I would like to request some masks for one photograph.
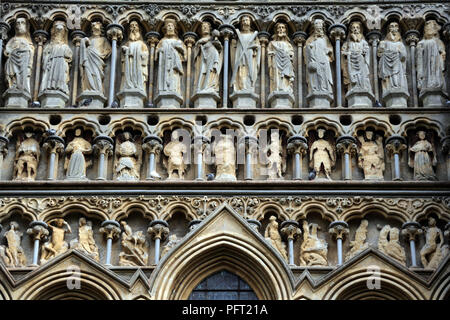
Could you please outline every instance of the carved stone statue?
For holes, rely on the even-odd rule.
[[[444,73],[445,69],[446,57],[445,46],[442,40],[439,39],[439,32],[441,28],[435,20],[430,20],[425,23],[424,32],[424,38],[418,43],[416,52],[417,78],[417,86],[420,91],[420,98],[422,99],[424,107],[441,107],[445,105],[447,94],[447,88]]]
[[[51,259],[67,251],[69,247],[68,243],[64,239],[66,232],[71,233],[71,229],[68,223],[61,218],[58,218],[53,220],[48,223],[49,228],[52,230],[51,236],[51,240],[48,241],[43,244],[42,249],[41,259],[40,261],[42,265]],[[52,225],[53,222],[56,225]]]
[[[345,260],[347,261],[356,255],[360,253],[369,247],[369,245],[366,241],[367,235],[368,220],[362,219],[360,224],[355,233],[355,237],[353,241],[350,241],[350,250],[347,252]]]
[[[283,152],[281,142],[278,131],[272,131],[271,136],[270,143],[266,151],[268,160],[267,167],[266,171],[269,179],[274,180],[283,179],[283,176],[282,176],[286,169],[286,162],[285,158],[286,156]]]
[[[414,168],[414,180],[437,180],[437,178],[432,167],[437,165],[436,151],[433,144],[429,142],[426,138],[426,132],[421,130],[416,133],[419,139],[413,146],[409,148],[409,152],[414,153],[414,160],[411,156],[409,159],[408,164],[411,168]]]
[[[70,248],[76,249],[81,251],[95,260],[99,262],[99,255],[98,248],[95,242],[92,226],[92,221],[87,221],[83,216],[79,221],[78,240],[72,240],[70,244]]]
[[[276,33],[270,42],[267,49],[270,84],[270,93],[268,97],[268,101],[272,108],[291,108],[294,102],[293,87],[294,79],[295,79],[293,62],[294,54],[294,49],[287,34],[287,26],[283,23],[277,23],[275,26]]]
[[[167,169],[168,173],[168,179],[180,179],[184,180],[184,176],[186,168],[186,165],[184,159],[184,154],[188,151],[185,143],[179,141],[176,129],[172,134],[172,140],[165,146],[164,151],[164,155],[168,157],[168,160],[164,159],[164,163]]]
[[[186,60],[187,49],[182,40],[179,39],[177,32],[176,21],[173,19],[166,19],[164,22],[163,32],[164,36],[159,42],[156,48],[155,58],[158,62],[158,80],[157,85],[158,93],[156,100],[157,107],[172,108],[179,108],[183,102],[182,81],[184,73],[182,62]]]
[[[315,19],[313,25],[313,33],[307,40],[305,44],[305,52],[306,78],[308,86],[308,94],[307,99],[309,102],[310,107],[330,107],[330,103],[333,99],[333,81],[330,63],[334,60],[333,48],[329,39],[326,35],[324,21],[320,19]]]
[[[27,264],[25,253],[21,245],[21,238],[23,233],[19,231],[19,226],[17,222],[13,221],[10,224],[10,228],[4,235],[7,241],[7,246],[1,245],[0,248],[0,257],[4,260],[6,267],[23,267]]]
[[[260,42],[257,36],[259,32],[251,30],[251,18],[248,14],[240,17],[240,29],[236,31],[237,39],[232,39],[230,51],[231,59],[232,75],[230,81],[233,91],[230,98],[233,102],[233,108],[255,108],[258,96],[255,92],[259,69],[261,50]]]
[[[195,70],[194,95],[192,99],[194,102],[194,107],[201,108],[206,108],[217,107],[217,103],[220,99],[219,92],[219,87],[220,73],[223,61],[223,48],[218,38],[220,34],[217,30],[211,31],[211,24],[208,22],[202,22],[201,27],[201,37],[194,46],[193,53]]]
[[[370,78],[370,48],[362,33],[362,25],[360,21],[355,21],[350,24],[350,31],[346,41],[343,45],[341,55],[342,62],[341,66],[343,71],[343,81],[347,88],[346,98],[347,98],[349,107],[372,107],[374,99]]]
[[[331,168],[334,167],[336,160],[336,153],[335,148],[328,140],[324,139],[324,137],[326,130],[320,127],[317,131],[318,135],[318,139],[312,143],[310,148],[309,161],[310,159],[309,165],[315,172],[315,179],[321,178],[319,174],[323,171],[326,177],[326,179],[331,180]]]
[[[78,100],[92,98],[92,102],[88,105],[94,108],[102,108],[105,101],[103,81],[104,80],[105,60],[110,56],[112,48],[107,39],[102,34],[102,22],[95,21],[91,23],[92,36],[89,38],[83,38],[80,43],[80,62],[81,84],[81,93]]]
[[[357,136],[361,144],[358,155],[358,166],[363,169],[364,175],[364,180],[384,180],[383,172],[385,168],[384,157],[383,138],[380,136],[374,137],[374,132],[370,130],[366,130],[364,136]]]
[[[81,136],[82,131],[79,128],[75,130],[75,136],[73,140],[67,144],[66,151],[66,157],[64,165],[64,169],[66,170],[66,180],[82,180],[86,179],[86,169],[91,163],[90,161],[86,162],[85,155],[92,154],[92,145],[86,140]]]
[[[6,45],[4,53],[7,58],[5,65],[5,75],[8,86],[8,88],[4,94],[5,100],[5,107],[27,107],[31,97],[30,79],[32,74],[32,70],[34,54],[35,49],[30,36],[29,25],[25,17],[18,17],[15,23],[15,36],[10,39]]]
[[[216,144],[214,148],[215,161],[216,169],[216,181],[236,181],[236,150],[234,144],[234,137],[230,135],[222,135],[219,140]]]
[[[317,232],[320,227],[315,223],[310,224],[305,220],[303,223],[303,241],[301,245],[300,252],[300,264],[304,266],[313,266],[315,265],[324,266],[328,265],[327,256],[328,249],[326,241],[318,238]]]
[[[68,31],[64,21],[55,21],[52,25],[50,42],[45,45],[43,52],[42,68],[43,72],[40,87],[40,91],[39,95],[43,107],[64,107],[69,100],[69,89],[68,85],[69,79],[69,64],[72,60],[72,50],[69,48],[67,35]]]
[[[275,248],[286,261],[288,260],[285,243],[282,242],[281,236],[278,229],[278,223],[276,220],[276,216],[271,216],[269,219],[270,221],[265,230],[264,236],[269,243]]]
[[[161,252],[161,257],[165,256],[169,250],[170,251],[180,240],[181,239],[178,239],[176,234],[173,234],[169,236],[169,240],[165,246],[163,248]]]
[[[17,139],[16,148],[16,152],[14,164],[14,179],[24,181],[34,181],[36,177],[38,164],[40,157],[40,148],[39,143],[33,136],[33,132],[25,132],[25,138],[21,143]]]
[[[147,265],[148,261],[148,248],[146,244],[146,239],[144,234],[141,230],[133,233],[131,227],[124,221],[122,221],[121,224],[124,230],[122,234],[122,238],[121,243],[122,251],[119,255],[119,266],[143,266]]]
[[[122,79],[120,92],[118,94],[121,101],[121,106],[125,108],[143,108],[143,101],[146,97],[146,86],[148,75],[148,58],[149,54],[147,46],[142,37],[138,22],[136,21],[130,21],[128,40],[122,47]]]
[[[392,227],[392,229],[389,225],[385,225],[381,230],[379,236],[378,245],[378,249],[385,254],[398,261],[405,266],[406,261],[406,257],[404,248],[401,245],[399,241],[399,235],[400,233],[398,228]]]
[[[428,227],[424,227],[425,235],[425,239],[426,243],[422,248],[420,252],[421,260],[424,268],[432,269],[436,269],[439,265],[442,260],[449,252],[448,245],[444,245],[444,240],[442,231],[436,226],[436,220],[430,217],[428,220]],[[439,240],[439,242],[436,241]]]
[[[402,41],[401,35],[399,31],[399,24],[396,22],[391,22],[388,27],[388,32],[384,40],[380,42],[377,54],[380,59],[379,62],[379,76],[382,80],[382,98],[386,105],[386,107],[407,107],[407,98],[409,97],[406,73],[406,61],[407,53],[406,48]]]
[[[114,173],[117,180],[122,181],[135,181],[139,180],[140,176],[140,168],[142,160],[142,151],[140,146],[132,141],[131,133],[125,132],[123,135],[123,141],[116,140]]]

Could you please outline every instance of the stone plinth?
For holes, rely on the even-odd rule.
[[[79,95],[77,99],[80,103],[79,104],[80,107],[99,108],[103,108],[106,101],[106,97],[99,93],[94,91],[85,91]],[[88,101],[91,100],[90,102]]]
[[[156,98],[155,101],[157,108],[172,109],[181,108],[181,106],[183,102],[183,97],[178,94],[174,92],[160,92]]]
[[[249,91],[237,91],[230,95],[230,100],[231,100],[233,104],[233,108],[238,109],[247,109],[256,108],[259,97],[256,93]]]
[[[385,104],[385,107],[390,108],[406,108],[407,106],[407,100],[409,96],[408,94],[403,91],[398,90],[400,91],[391,91],[384,94],[383,95],[383,100]]]
[[[143,108],[144,104],[144,100],[146,96],[145,92],[139,90],[131,89],[126,89],[119,92],[118,96],[120,100],[120,106],[123,108]]]
[[[64,108],[69,100],[69,96],[66,94],[60,91],[52,90],[45,90],[45,91],[38,95],[41,103],[41,107],[44,108]]]
[[[331,106],[331,101],[333,100],[333,96],[331,94],[327,93],[314,93],[308,95],[307,98],[308,103],[310,108],[330,108]]]
[[[375,100],[373,94],[369,92],[357,91],[351,91],[346,94],[346,98],[348,102],[348,107],[351,108],[368,108],[373,107],[373,104]]]
[[[422,89],[420,93],[420,98],[423,104],[423,107],[444,107],[446,103],[446,99],[441,89]]]
[[[292,93],[278,91],[274,91],[269,94],[268,98],[268,102],[270,106],[270,108],[292,108],[294,104],[294,97]]]
[[[192,100],[194,104],[194,108],[217,108],[217,103],[220,99],[219,95],[215,92],[211,92],[207,93],[200,92],[195,94],[192,98]]]
[[[24,108],[28,107],[29,102],[31,98],[31,95],[23,91],[22,91],[15,89],[9,89],[3,94],[3,98],[5,99],[5,107],[8,108]]]

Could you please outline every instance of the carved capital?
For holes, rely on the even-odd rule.
[[[442,151],[442,152],[444,155],[448,155],[450,152],[450,136],[445,136],[445,137],[441,139]]]
[[[265,31],[260,31],[262,32],[258,32],[258,37],[260,42],[262,46],[266,46],[268,44],[270,37],[270,33],[269,33]]]
[[[416,236],[419,235],[423,234],[423,231],[419,223],[415,222],[407,222],[402,225],[402,229],[401,234],[409,241],[415,241]]]
[[[114,41],[120,42],[123,38],[123,34],[124,30],[123,26],[122,26],[118,24],[109,24],[107,27],[107,37],[112,41],[116,40]]]
[[[41,221],[35,221],[31,222],[28,229],[27,230],[27,234],[35,240],[41,240],[39,241],[45,240],[48,235],[49,235],[48,226],[45,222]]]
[[[147,33],[146,32],[145,37],[150,47],[155,47],[159,41],[160,37],[161,37],[160,33],[159,33],[155,31],[151,31]]]
[[[308,36],[306,32],[300,31],[298,31],[294,33],[293,36],[294,43],[298,46],[303,46]]]
[[[331,223],[330,223],[328,231],[330,235],[336,239],[339,239],[344,240],[344,237],[349,234],[349,230],[348,225],[346,222],[342,221],[335,221]]]
[[[101,234],[102,232],[106,238],[106,239],[110,239],[114,240],[118,238],[120,234],[120,225],[117,221],[111,220],[107,220],[102,222],[101,227],[99,230]]]
[[[406,41],[406,43],[410,46],[416,46],[419,41],[420,37],[420,33],[416,30],[410,30],[405,33]]]
[[[407,148],[405,138],[401,136],[390,136],[386,141],[386,150],[392,155],[397,154],[401,154],[401,152]]]
[[[249,223],[252,228],[253,229],[257,232],[259,233],[260,229],[261,229],[262,225],[258,220],[254,219],[247,219],[246,221]]]
[[[144,151],[145,151],[149,154],[153,153],[154,154],[159,154],[163,148],[162,143],[162,139],[155,135],[150,135],[144,138],[142,147]]]
[[[223,24],[219,26],[218,30],[219,30],[221,35],[224,39],[225,40],[230,40],[235,34],[235,30],[234,26],[227,24]]]
[[[99,135],[93,140],[94,144],[93,148],[95,155],[104,154],[107,156],[111,156],[112,155],[113,147],[113,140],[109,136]]]
[[[155,220],[151,222],[147,231],[152,237],[154,239],[159,239],[163,241],[168,235],[169,233],[169,226],[167,222],[163,220]]]
[[[374,30],[367,33],[366,38],[367,38],[369,43],[373,46],[377,46],[382,36],[382,33],[378,30]]]
[[[43,147],[45,151],[46,150],[50,153],[56,153],[60,154],[63,153],[65,147],[64,140],[60,137],[53,133],[51,133],[44,141]]]
[[[330,34],[330,37],[335,41],[339,40],[343,40],[345,37],[346,29],[347,29],[345,25],[341,24],[334,24],[330,26],[328,30]]]
[[[48,39],[49,37],[49,33],[44,30],[37,30],[33,33],[33,37],[35,41],[38,45],[39,46],[43,46]]]
[[[306,154],[308,147],[306,138],[302,136],[298,135],[294,135],[287,140],[287,148],[289,153],[292,154],[302,154],[302,155]]]
[[[294,239],[302,234],[300,227],[299,229],[299,224],[297,221],[291,220],[286,220],[288,221],[283,221],[280,226],[281,228],[281,235],[287,239],[289,239],[296,240]]]
[[[71,32],[72,42],[76,47],[80,46],[81,39],[87,37],[86,33],[85,33],[81,30],[75,30]]]
[[[8,36],[9,35],[7,35],[10,29],[10,26],[6,23],[2,21],[1,23],[0,21],[0,39],[3,40],[7,40]]]
[[[6,157],[8,152],[8,147],[9,141],[6,137],[2,136],[0,136],[0,154],[4,156],[2,157]]]
[[[340,137],[339,137],[336,142],[336,148],[337,152],[345,154],[356,155],[357,151],[356,139],[354,137],[345,135]]]
[[[197,34],[193,32],[187,32],[183,34],[184,43],[185,43],[187,47],[192,47],[195,43],[198,38]]]

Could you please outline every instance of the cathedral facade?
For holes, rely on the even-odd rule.
[[[439,2],[399,1],[183,1],[9,1],[0,2],[0,300],[73,299],[131,300],[228,299],[237,300],[366,299],[445,300],[450,299],[450,98],[450,5]]]

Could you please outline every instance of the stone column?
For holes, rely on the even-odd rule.
[[[415,222],[407,222],[402,225],[402,229],[401,234],[408,240],[410,244],[411,256],[411,267],[417,267],[416,256],[415,240],[416,236],[421,234],[424,232],[423,231],[419,223]]]
[[[289,265],[294,266],[295,266],[294,257],[294,248],[293,243],[296,237],[300,236],[301,235],[301,231],[299,227],[299,223],[297,221],[291,220],[287,220],[282,222],[280,226],[281,228],[281,235],[287,239],[288,245],[288,257]]]
[[[155,54],[155,48],[159,41],[160,35],[158,32],[154,31],[149,31],[145,36],[149,45],[150,49],[149,64],[148,89],[148,100],[147,107],[152,108],[154,107],[153,100],[154,77]]]
[[[266,48],[269,41],[270,35],[267,31],[262,31],[258,33],[258,37],[261,45],[261,58],[260,71],[261,83],[260,94],[261,108],[265,108],[266,102],[266,97],[265,93],[266,81]]]
[[[34,221],[29,224],[29,229],[27,229],[27,234],[31,237],[32,237],[34,242],[33,253],[32,266],[37,266],[39,265],[39,261],[38,257],[39,253],[40,242],[44,240],[49,235],[48,226],[45,222],[41,221]]]
[[[162,139],[155,135],[150,135],[144,138],[142,148],[148,155],[147,171],[146,180],[150,180],[161,179],[160,175],[156,172],[156,156],[159,155],[163,147],[162,144],[163,143]]]
[[[117,221],[113,220],[107,220],[102,222],[101,227],[99,230],[101,234],[102,232],[106,238],[107,244],[106,248],[106,252],[105,265],[107,266],[111,266],[112,241],[118,239],[119,236],[121,231],[120,226],[120,225]]]
[[[0,24],[0,89],[2,88],[1,83],[2,83],[3,75],[3,46],[4,48],[3,42],[7,40],[8,36],[9,35],[7,35],[10,29],[9,25],[5,22],[1,21]]]
[[[450,135],[446,136],[441,140],[442,149],[442,152],[446,159],[447,173],[447,180],[449,180],[450,182]]]
[[[347,135],[343,135],[336,140],[336,151],[343,154],[342,172],[343,170],[343,180],[352,180],[352,156],[356,156],[357,150],[356,139],[352,136]]]
[[[372,50],[371,59],[372,57],[372,67],[373,85],[376,102],[377,106],[381,106],[380,101],[381,101],[380,97],[379,84],[378,75],[377,52],[377,47],[379,43],[382,36],[381,32],[377,30],[373,30],[367,34],[367,37],[371,46]]]
[[[43,148],[49,153],[48,163],[47,180],[53,180],[57,179],[59,155],[63,153],[65,145],[64,140],[60,137],[53,133],[44,140]]]
[[[185,107],[188,108],[190,107],[191,89],[192,60],[192,47],[195,43],[197,38],[198,38],[197,34],[193,32],[187,32],[183,35],[185,46],[186,44],[187,50],[187,68],[186,77],[185,98]]]
[[[338,266],[342,265],[343,261],[343,256],[342,243],[344,239],[345,236],[349,234],[348,224],[344,221],[335,221],[329,224],[329,234],[333,236],[332,237],[336,239],[337,243]]]
[[[234,34],[234,28],[232,25],[224,24],[219,26],[219,30],[224,40],[224,49],[223,72],[223,82],[222,105],[223,108],[228,108],[229,83],[228,79],[229,67],[229,42]]]
[[[260,229],[262,226],[262,225],[258,220],[254,219],[247,219],[246,221],[249,223],[253,230],[255,230],[255,232],[260,233]]]
[[[204,153],[206,147],[210,142],[210,141],[207,137],[203,136],[195,136],[193,139],[193,143],[194,155],[195,159],[194,162],[196,166],[196,181],[203,181],[204,172],[203,167],[203,151]]]
[[[401,178],[400,161],[401,155],[403,150],[407,149],[406,143],[406,139],[401,136],[396,135],[389,137],[386,141],[386,149],[389,153],[393,159],[392,164],[392,181],[399,181],[404,180]]]
[[[446,55],[446,59],[445,63],[446,63],[447,76],[446,80],[447,90],[447,95],[450,95],[450,79],[449,81],[450,59],[450,22],[447,22],[442,28],[445,39],[444,44],[446,44],[446,50],[447,54]],[[446,103],[446,107],[450,107],[450,99],[448,99]]]
[[[244,180],[253,180],[253,161],[254,155],[257,150],[258,146],[258,141],[255,137],[251,136],[244,136],[239,142],[241,148],[244,148],[245,159],[245,163]]]
[[[121,25],[117,24],[109,24],[107,27],[107,36],[111,41],[112,50],[111,53],[111,60],[110,77],[109,81],[108,102],[108,107],[112,107],[114,101],[115,83],[116,74],[117,56],[117,50],[118,42],[122,41],[124,29]]]
[[[98,176],[95,180],[106,180],[107,176],[108,160],[109,156],[112,156],[113,152],[113,143],[114,143],[113,139],[108,136],[103,135],[99,135],[93,140],[94,144],[93,148],[95,154],[99,156],[98,161]]]
[[[33,93],[33,104],[36,106],[40,106],[40,102],[38,100],[39,87],[40,81],[40,77],[42,60],[43,46],[49,37],[49,34],[44,30],[38,30],[33,33],[33,37],[37,45],[36,62],[34,65],[35,67],[35,77]]]
[[[290,154],[294,155],[293,164],[293,180],[302,180],[302,156],[306,154],[308,147],[306,138],[302,136],[298,135],[294,135],[288,139],[287,143],[287,149]]]
[[[6,137],[2,136],[0,136],[0,180],[2,179],[3,167],[3,163],[8,153],[8,147],[9,141]],[[1,54],[1,50],[0,52]]]
[[[155,220],[151,222],[147,231],[151,235],[155,242],[155,252],[154,263],[156,266],[159,262],[160,256],[160,244],[161,240],[165,241],[164,240],[169,234],[169,226],[167,222],[163,220]]]
[[[341,62],[341,53],[340,55],[341,40],[345,38],[346,26],[342,24],[334,24],[329,27],[329,32],[331,37],[335,42],[335,54],[336,76],[336,107],[342,107],[342,97]]]
[[[303,47],[306,40],[308,36],[306,32],[300,31],[298,31],[293,34],[294,40],[294,42],[297,46],[297,86],[298,104],[298,108],[300,108],[304,106],[303,95]]]
[[[82,38],[86,37],[86,35],[83,31],[79,30],[75,30],[71,32],[72,40],[73,45],[74,43],[75,49],[75,53],[73,57],[74,64],[73,65],[73,82],[72,91],[71,106],[76,105],[77,92],[78,88],[78,77],[79,71],[80,49],[80,43]]]
[[[417,85],[416,62],[415,63],[416,51],[415,53],[417,43],[419,42],[420,33],[416,30],[410,30],[405,33],[406,39],[407,44],[410,46],[411,70],[412,91],[413,101],[413,105],[414,107],[418,107]]]

